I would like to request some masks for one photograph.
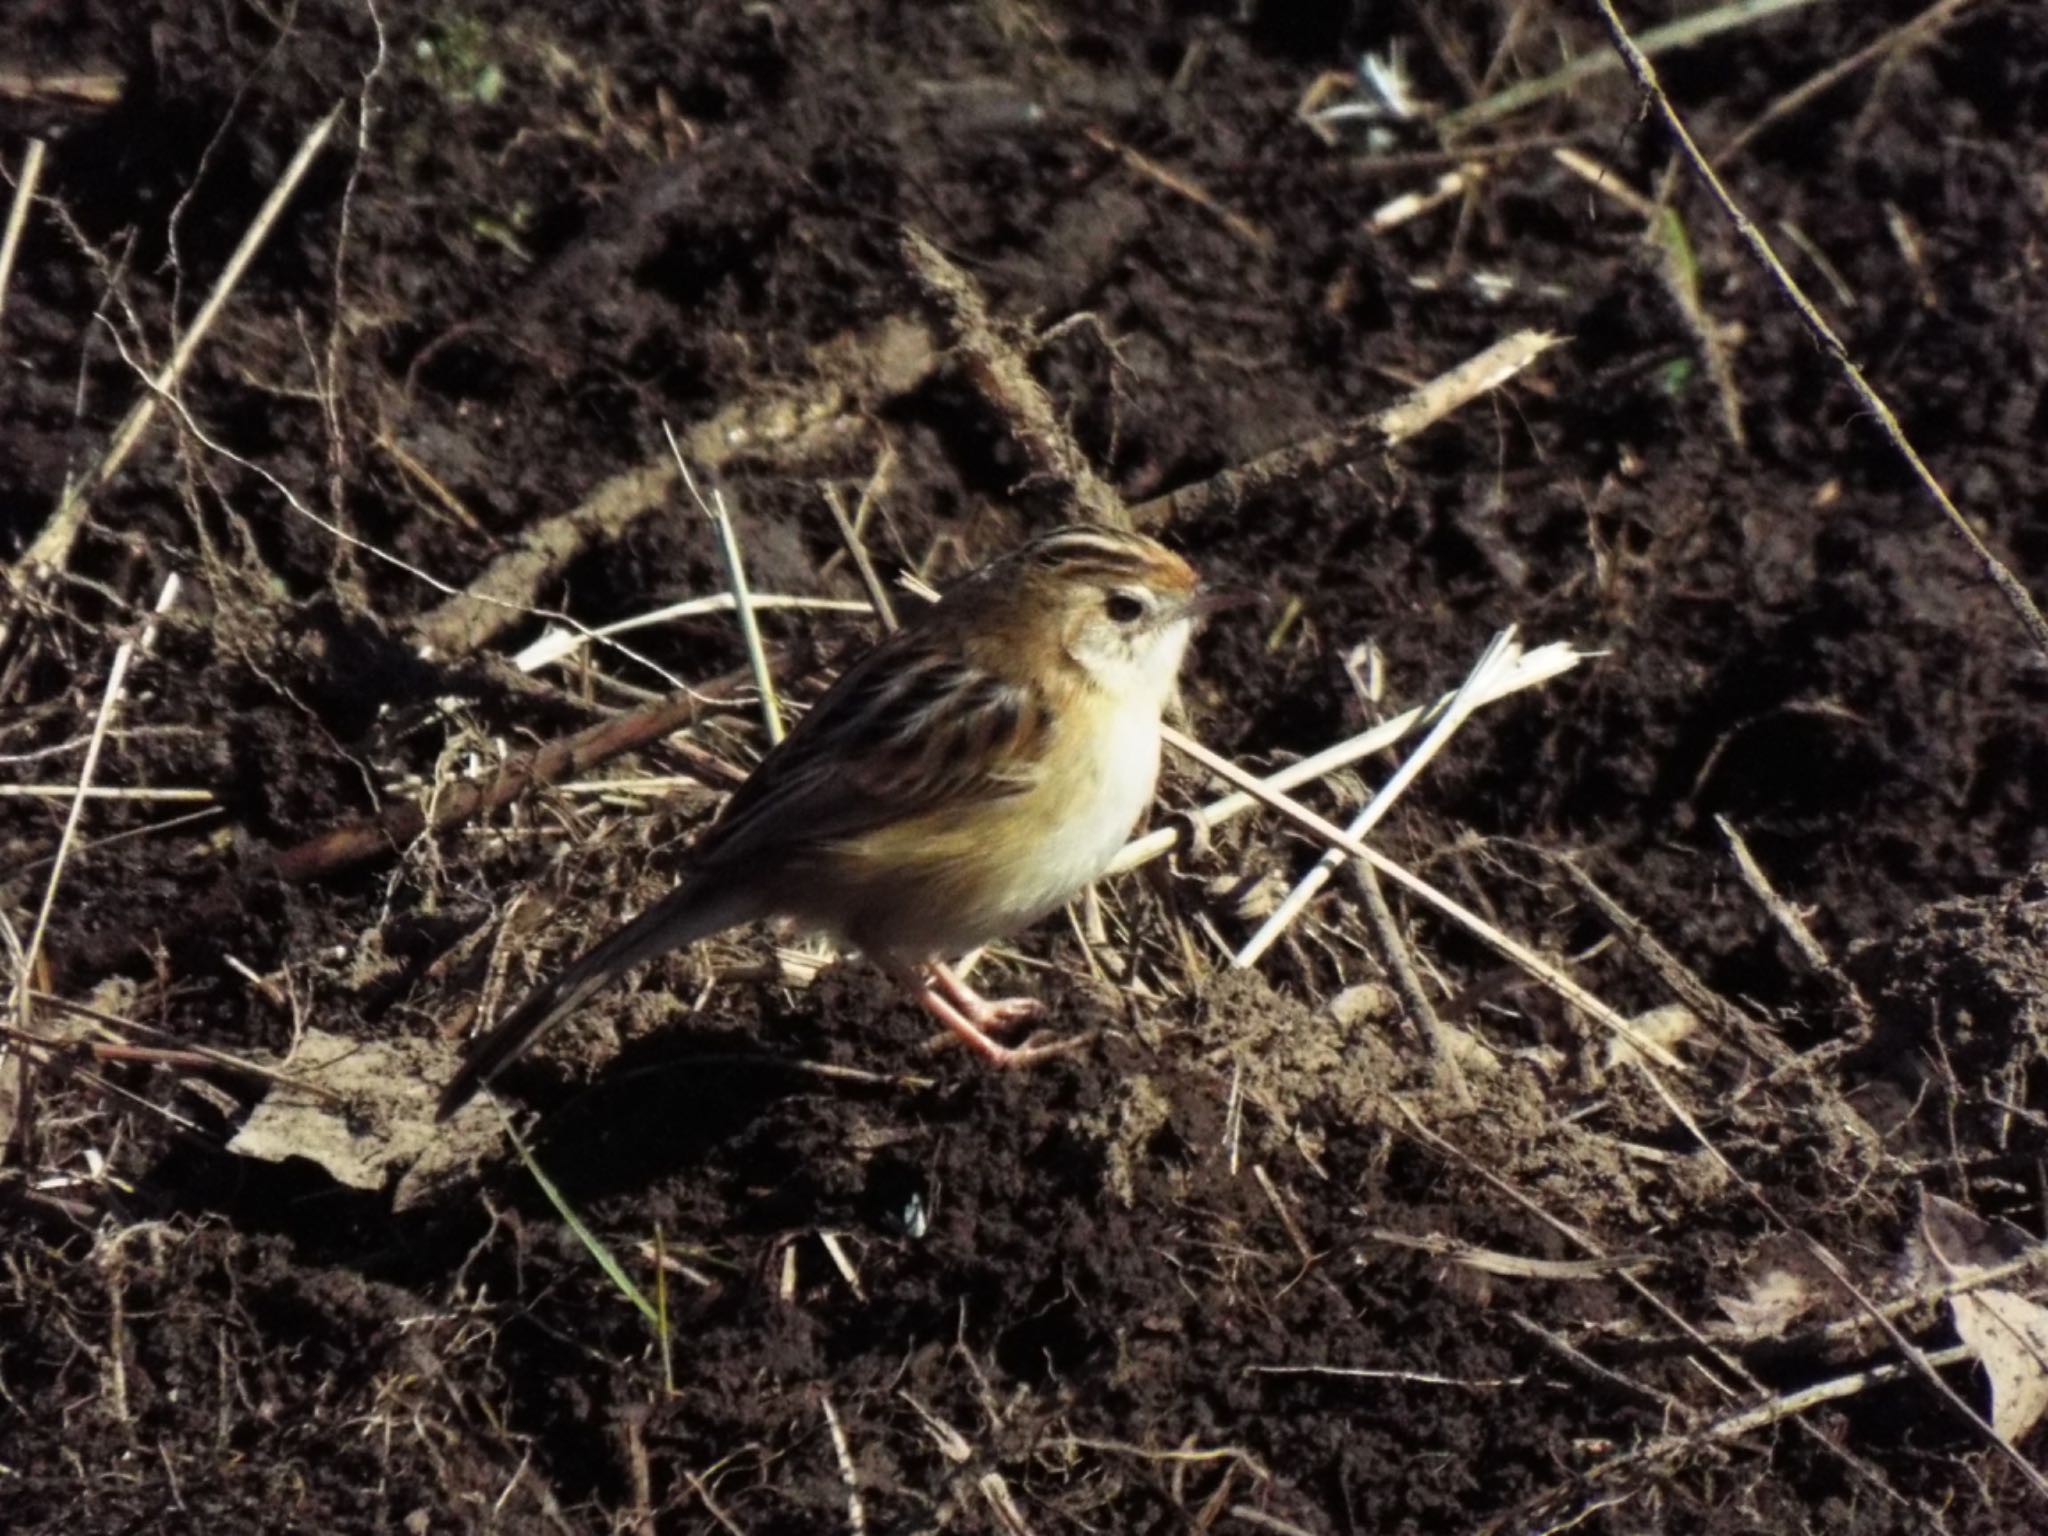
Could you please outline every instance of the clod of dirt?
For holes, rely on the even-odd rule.
[[[1876,1011],[1878,1026],[1871,1044],[1854,1065],[1872,1081],[1862,1095],[1882,1126],[1888,1122],[1945,1154],[1959,1114],[1998,1142],[2008,1140],[2011,1104],[2037,1104],[2048,1065],[2048,863],[1989,896],[1938,902],[1922,910],[1898,939],[1861,944],[1850,956],[1846,967]]]

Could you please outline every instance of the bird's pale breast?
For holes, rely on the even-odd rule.
[[[1160,759],[1160,729],[1153,713],[1090,699],[1063,713],[1037,783],[1017,795],[941,807],[850,840],[841,850],[833,913],[816,912],[813,919],[864,950],[916,959],[953,956],[1024,928],[1078,894],[1118,853],[1152,798]]]

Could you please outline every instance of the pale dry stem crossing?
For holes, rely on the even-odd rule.
[[[46,158],[46,145],[41,138],[29,140],[20,169],[14,180],[14,195],[11,201],[4,232],[0,234],[0,320],[4,320],[7,293],[31,206]]]
[[[64,567],[91,497],[120,470],[149,427],[161,400],[174,397],[182,376],[337,123],[342,109],[337,105],[315,124],[255,215],[202,306],[178,340],[168,364],[152,378],[114,434],[103,454],[88,470],[74,480],[50,520],[15,567],[17,578],[27,578],[40,569]]]
[[[2044,660],[2048,660],[2048,623],[2026,587],[1956,506],[1908,438],[1886,400],[1872,387],[1844,344],[1739,205],[1698,148],[1684,122],[1664,92],[1653,65],[1613,8],[1612,0],[1595,0],[1618,52],[1646,97],[1654,104],[1682,154],[1733,225],[1740,240],[1783,293],[1809,331],[1835,361],[1840,374],[1869,411],[1953,529],[1964,539]]]

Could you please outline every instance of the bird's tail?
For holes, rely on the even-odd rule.
[[[689,881],[626,923],[524,999],[516,1009],[476,1040],[440,1098],[436,1117],[444,1121],[459,1110],[503,1068],[522,1054],[543,1032],[573,1012],[598,991],[641,964],[758,915],[757,902],[722,880],[715,890],[703,882]]]

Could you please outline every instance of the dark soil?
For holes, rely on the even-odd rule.
[[[1736,1435],[1723,1417],[1899,1356],[1810,1257],[1822,1243],[1872,1297],[1896,1295],[1930,1194],[2037,1235],[2048,1229],[2048,672],[1972,557],[1688,174],[1668,182],[1740,392],[1743,452],[1637,213],[1519,140],[1568,136],[1640,195],[1664,187],[1671,149],[1617,74],[1468,136],[1490,170],[1473,193],[1377,235],[1367,219],[1444,170],[1426,125],[1318,137],[1295,113],[1314,77],[1398,44],[1421,97],[1446,110],[1606,45],[1587,6],[564,2],[68,6],[15,0],[0,31],[0,162],[51,151],[0,322],[0,555],[19,557],[164,360],[297,146],[330,106],[342,117],[179,388],[183,406],[97,494],[63,574],[14,585],[0,657],[0,768],[11,785],[76,783],[114,660],[173,572],[184,589],[124,688],[93,782],[209,791],[214,804],[89,801],[25,982],[151,1033],[26,1004],[0,1082],[12,1104],[0,1202],[0,1521],[11,1532],[508,1530],[746,1532],[2039,1531],[2048,1505],[1954,1403],[1912,1372]],[[1521,327],[1568,338],[1523,375],[1394,451],[1173,522],[1162,535],[1213,577],[1270,593],[1267,617],[1217,622],[1190,666],[1189,716],[1212,746],[1262,766],[1323,747],[1367,723],[1346,656],[1376,642],[1396,709],[1454,687],[1498,627],[1605,654],[1468,726],[1375,838],[1634,1016],[1672,994],[1563,866],[1569,856],[1721,1000],[1668,1075],[1712,1154],[1600,1031],[1421,906],[1395,905],[1442,1018],[1493,1050],[1461,1105],[1393,997],[1357,891],[1340,880],[1253,975],[1218,957],[1251,930],[1244,888],[1315,857],[1271,822],[1239,823],[1169,874],[1115,881],[1097,965],[1056,921],[990,967],[1098,1045],[1020,1074],[928,1054],[915,1014],[860,964],[787,985],[764,934],[735,934],[609,995],[506,1079],[506,1100],[565,1199],[651,1294],[663,1245],[673,1364],[505,1143],[402,1195],[227,1149],[268,1084],[163,1048],[284,1062],[310,1032],[433,1052],[662,887],[718,786],[620,798],[556,788],[328,879],[283,881],[276,853],[637,702],[585,670],[520,678],[502,661],[545,627],[527,613],[477,647],[421,651],[421,619],[611,477],[663,460],[662,425],[747,424],[722,468],[758,591],[859,597],[819,487],[857,499],[886,450],[894,462],[866,535],[882,567],[944,577],[1073,511],[969,368],[917,352],[946,328],[901,250],[908,224],[969,272],[1103,478],[1134,503],[1351,422]],[[1722,169],[1971,519],[2035,593],[2048,592],[2048,12],[1984,0],[1936,37],[1865,67],[1765,131]],[[1667,57],[1666,83],[1710,154],[1800,82],[1911,19],[1893,3],[1806,9]],[[525,598],[593,625],[726,588],[709,524],[680,495],[594,536]],[[0,798],[0,915],[30,944],[70,801]],[[744,662],[729,614],[626,636],[669,675],[716,692]],[[767,614],[786,686],[801,699],[867,632],[855,615]],[[1813,966],[1737,875],[1724,818],[1842,968]],[[1729,1311],[1774,1267],[1807,1277],[1798,1321],[1745,1334]],[[690,741],[736,763],[759,751],[754,712],[711,706]],[[1934,1303],[1898,1315],[1926,1350],[1956,1342]],[[691,762],[656,746],[622,771],[689,777]],[[97,70],[115,100],[82,102],[50,77]],[[1941,1378],[1981,1414],[1987,1379],[1966,1361]],[[607,677],[667,691],[640,661],[606,652]]]

